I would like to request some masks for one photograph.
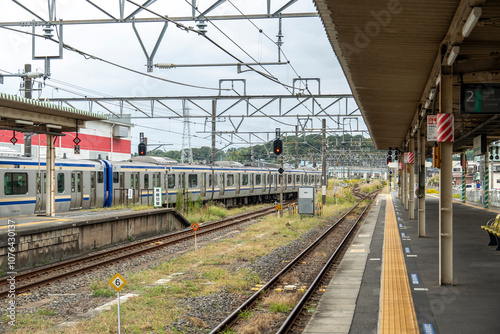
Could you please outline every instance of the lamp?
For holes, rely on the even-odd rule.
[[[426,108],[424,109],[429,109],[431,101],[430,99],[427,99],[424,106]]]
[[[437,89],[433,88],[430,90],[429,96],[429,100],[433,100],[435,96],[436,90]]]
[[[15,120],[16,125],[17,124],[26,125],[32,125],[35,124],[31,121],[21,120]]]
[[[473,7],[471,12],[463,27],[462,32],[462,37],[467,38],[477,23],[482,13],[482,8],[480,7]]]
[[[61,125],[47,124],[46,125],[47,128],[58,129],[62,129],[62,126]]]
[[[458,46],[453,46],[451,49],[450,53],[447,59],[447,65],[450,66],[454,63],[455,60],[459,53],[460,47]]]

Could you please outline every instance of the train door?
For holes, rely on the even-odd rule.
[[[220,195],[223,196],[224,196],[225,190],[225,176],[227,176],[223,173],[221,173],[220,176],[219,180],[220,188]]]
[[[133,194],[132,198],[132,202],[136,204],[139,200],[140,196],[139,191],[140,187],[139,180],[139,173],[130,173],[131,178],[130,181],[130,189],[132,189]]]
[[[71,193],[70,210],[73,209],[81,209],[82,207],[83,192],[82,191],[83,186],[82,181],[82,172],[71,172]]]
[[[96,173],[95,171],[91,171],[90,174],[90,196],[89,198],[90,204],[89,204],[91,208],[92,208],[96,206]]]
[[[46,172],[42,171],[38,171],[37,174],[37,195],[35,212],[40,213],[42,213],[46,211]]]
[[[235,176],[235,194],[240,194],[241,177],[241,176],[238,172]]]
[[[201,177],[200,192],[200,196],[202,196],[204,198],[206,195],[207,176],[207,174],[205,173],[201,173]]]

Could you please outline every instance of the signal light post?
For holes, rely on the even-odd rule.
[[[278,210],[278,217],[282,218],[283,214],[283,197],[284,173],[283,164],[284,166],[283,155],[280,160],[281,160],[281,166],[279,170],[279,177],[281,178],[280,187],[280,210]],[[273,150],[276,156],[280,156],[282,154],[283,148],[283,144],[281,139],[280,138],[280,130],[278,127],[276,130],[276,138],[274,142],[273,143]]]

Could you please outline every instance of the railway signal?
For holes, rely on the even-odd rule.
[[[146,154],[146,144],[144,142],[140,142],[142,143],[139,143],[138,148],[138,152],[139,156],[145,156]]]
[[[278,156],[282,154],[283,146],[282,140],[278,138],[277,140],[276,138],[273,144],[273,148],[274,154]]]

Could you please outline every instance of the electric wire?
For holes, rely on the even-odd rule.
[[[174,84],[188,87],[201,89],[208,90],[214,90],[219,91],[219,88],[195,85],[167,79],[141,72],[133,69],[91,54],[84,51],[80,50],[65,43],[62,43],[62,47],[67,50],[77,53],[81,55],[86,59],[91,59],[100,61],[112,66],[134,73],[154,79]],[[60,42],[53,38],[42,35],[24,31],[4,26],[0,26],[0,28],[16,32],[46,39],[59,44]]]
[[[140,8],[169,22],[171,22],[181,29],[187,31],[193,32],[204,38],[228,55],[240,63],[245,63],[240,59],[234,55],[205,34],[190,27],[184,25],[154,11],[148,8],[134,2],[130,0],[125,0],[128,2],[135,5]],[[262,65],[260,65],[268,74],[262,72],[256,69],[249,65],[244,65],[251,70],[260,75],[288,89],[293,87],[281,82],[276,78]],[[210,20],[205,20],[209,22],[215,27],[225,36],[246,54],[256,63],[259,63],[240,46],[226,34],[220,29]],[[192,6],[188,1],[187,3]],[[198,11],[199,13],[198,9],[194,8]]]

